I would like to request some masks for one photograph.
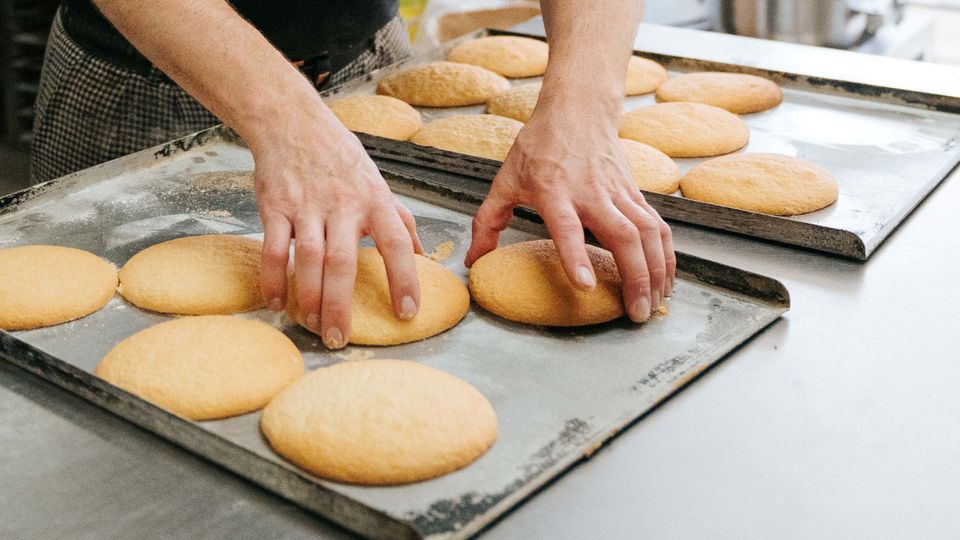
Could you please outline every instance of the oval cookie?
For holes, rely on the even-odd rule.
[[[647,94],[653,92],[669,78],[666,69],[658,63],[651,60],[635,56],[631,56],[627,68],[625,84],[625,94],[628,96]]]
[[[423,124],[420,113],[408,104],[398,99],[387,96],[375,95],[361,95],[348,97],[331,102],[327,104],[336,117],[351,131],[360,132],[396,140],[408,140]]]
[[[438,148],[449,151],[500,161],[505,159],[523,124],[513,119],[486,113],[485,115],[459,115],[442,118],[429,123],[411,137],[410,141],[416,144]]]
[[[410,68],[386,78],[379,83],[377,89],[378,94],[394,97],[415,106],[438,107],[453,107],[482,104],[495,94],[508,89],[511,85],[507,79],[482,67],[452,62],[434,62]]]
[[[546,69],[548,57],[548,45],[544,41],[520,36],[487,36],[462,43],[453,48],[448,55],[448,61],[477,65],[504,76],[512,78],[535,77],[543,74]]]
[[[493,96],[487,103],[486,113],[506,117],[522,122],[527,122],[535,109],[538,100],[541,87],[541,83],[537,82],[517,86]]]
[[[681,174],[678,166],[669,156],[648,145],[627,139],[620,139],[631,175],[639,189],[665,194],[675,193],[679,187]]]
[[[745,146],[749,140],[749,130],[746,124],[737,116],[723,109],[698,103],[662,103],[636,109],[625,113],[620,121],[619,136],[649,145],[672,157],[707,157],[725,154],[735,151]]]
[[[656,92],[656,99],[661,102],[696,102],[716,106],[734,113],[743,114],[763,111],[777,106],[783,101],[783,95],[779,85],[765,78],[747,74],[716,72],[703,72],[683,75],[670,79],[659,87]]]

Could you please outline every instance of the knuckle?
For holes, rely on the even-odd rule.
[[[380,239],[380,248],[385,251],[390,252],[405,251],[403,250],[409,251],[412,245],[409,235],[398,231],[394,231],[384,235]]]
[[[576,215],[564,212],[553,216],[551,216],[551,227],[559,234],[578,234],[582,232],[582,225],[579,219]]]
[[[323,259],[324,255],[323,247],[320,243],[307,241],[308,242],[298,242],[296,249],[296,257],[302,262],[310,263],[317,262]]]
[[[625,286],[635,291],[644,292],[651,290],[651,279],[649,274],[643,273],[633,273],[625,279]]]
[[[289,257],[289,250],[285,250],[280,246],[273,246],[263,248],[262,256],[263,262],[268,266],[272,266],[286,263]]]
[[[610,233],[615,241],[622,243],[635,243],[639,240],[640,236],[636,226],[631,222],[625,219],[615,221],[610,227]]]
[[[656,283],[662,283],[666,278],[667,273],[665,267],[656,267],[649,270],[651,282]]]
[[[324,260],[325,266],[336,268],[350,267],[351,265],[355,264],[356,260],[352,250],[342,247],[335,247],[327,250],[324,256]]]

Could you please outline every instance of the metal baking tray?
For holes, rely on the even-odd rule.
[[[960,162],[960,96],[943,96],[810,76],[674,56],[635,51],[635,54],[660,62],[673,74],[694,71],[731,71],[760,75],[778,82],[784,90],[784,103],[772,110],[742,116],[751,130],[751,140],[742,152],[767,152],[797,156],[829,169],[840,185],[839,202],[825,209],[796,217],[780,217],[734,209],[687,199],[678,194],[666,195],[645,192],[646,198],[666,218],[820,251],[865,261],[892,231]],[[358,134],[370,154],[381,158],[428,166],[489,181],[496,175],[500,162],[363,134]],[[508,34],[544,39],[540,36],[508,32],[480,31],[433,50],[324,92],[324,97],[334,99],[347,95],[373,93],[380,78],[413,65],[443,58],[455,44],[488,34]],[[418,107],[426,121],[454,114],[482,114],[484,106],[442,109]],[[656,102],[652,94],[625,98],[625,111]],[[684,173],[705,159],[675,159]],[[512,84],[524,84],[541,78],[515,79]]]
[[[605,442],[782,315],[790,307],[787,291],[775,280],[680,253],[678,281],[668,316],[637,326],[625,320],[574,330],[554,330],[515,324],[490,315],[474,305],[460,325],[432,339],[396,347],[351,347],[335,352],[325,350],[314,335],[265,310],[239,316],[259,318],[282,329],[302,349],[308,369],[364,358],[410,358],[453,374],[473,384],[492,402],[500,421],[499,439],[487,454],[463,470],[429,481],[398,487],[358,487],[323,481],[290,465],[272,451],[258,431],[259,412],[217,421],[193,422],[181,419],[92,375],[95,365],[119,340],[169,317],[139,309],[116,296],[105,308],[85,318],[54,327],[0,334],[0,357],[49,380],[106,409],[353,531],[376,538],[462,538],[472,535],[577,462],[599,449]],[[87,249],[120,265],[146,246],[184,235],[227,233],[259,237],[262,233],[248,172],[253,165],[250,153],[231,131],[219,127],[80,172],[0,199],[0,247],[46,243]],[[452,241],[452,254],[442,262],[463,279],[467,274],[461,263],[469,242],[470,220],[480,198],[456,185],[479,181],[463,177],[443,180],[444,172],[420,170],[411,164],[405,172],[387,173],[388,181],[416,216],[419,232],[428,252]],[[542,236],[542,225],[522,217],[504,235],[505,243]]]

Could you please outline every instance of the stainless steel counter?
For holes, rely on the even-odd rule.
[[[960,335],[954,313],[960,302],[960,172],[955,171],[865,265],[689,227],[674,227],[678,249],[780,279],[790,290],[794,305],[789,314],[678,395],[490,529],[489,538],[637,538],[955,537],[960,531],[955,511],[960,501]],[[271,495],[28,374],[0,362],[0,524],[0,538],[207,537],[346,537],[344,533]],[[700,56],[729,61],[749,59],[755,66],[787,56],[795,71],[831,69],[852,77],[860,70],[880,84],[960,94],[960,70],[881,59],[864,60],[840,51],[823,51],[670,28],[644,27],[636,48],[689,55],[700,41]]]

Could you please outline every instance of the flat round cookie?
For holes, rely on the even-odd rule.
[[[833,204],[838,199],[838,185],[829,172],[817,165],[797,158],[782,155],[759,154],[740,154],[713,159],[696,166],[683,177],[680,185],[683,195],[688,198],[749,211],[785,216],[809,213]]]
[[[776,83],[764,78],[747,74],[716,72],[700,72],[675,77],[662,84],[656,91],[656,99],[661,102],[696,102],[716,106],[737,114],[753,113],[770,109],[780,104],[783,99],[782,89]]]
[[[194,315],[225,314],[248,311],[264,307],[260,284],[260,259],[262,244],[259,240],[227,235],[205,235],[180,238],[156,244],[134,255],[120,270],[120,292],[123,297],[138,307],[163,313]]]
[[[621,297],[622,284],[613,256],[608,251],[590,245],[586,246],[597,280],[597,287],[592,291],[581,291],[571,284],[563,270],[555,245],[551,240],[539,240],[519,243],[494,250],[474,262],[469,274],[469,287],[472,298],[483,308],[498,316],[518,322],[545,326],[570,327],[603,323],[623,316],[625,312]]]
[[[487,103],[486,113],[506,117],[525,123],[531,116],[537,103],[542,83],[537,82],[517,86],[493,96]]]
[[[548,46],[546,42],[535,39],[517,36],[488,36],[464,42],[453,48],[448,55],[447,59],[452,62],[456,62],[480,66],[503,76],[513,78],[533,77],[543,75],[547,67],[548,53]]]
[[[115,293],[118,282],[116,266],[88,252],[73,248],[43,245],[28,246],[0,249],[0,329],[11,331],[30,329],[59,324],[89,315],[106,305]]]
[[[658,63],[651,60],[635,56],[631,56],[627,68],[625,86],[625,94],[628,96],[647,94],[653,92],[669,78],[666,69]]]
[[[449,151],[500,161],[504,161],[523,124],[513,119],[490,114],[482,115],[458,115],[442,118],[429,123],[412,136],[410,141],[416,144],[438,148]]]
[[[498,424],[494,410],[485,397],[471,385],[447,373],[413,362],[401,360],[368,360],[340,363],[311,372],[279,394],[264,410],[260,427],[275,452],[298,466],[320,477],[340,482],[367,485],[392,485],[416,482],[440,476],[467,466],[488,450],[496,440]]]
[[[481,104],[497,93],[509,89],[510,84],[507,79],[482,67],[466,64],[450,62],[433,62],[413,67],[388,77],[378,83],[377,94],[394,97],[415,106],[438,107],[455,107]]]
[[[336,117],[351,131],[360,132],[396,140],[408,140],[423,124],[420,113],[408,104],[393,97],[377,95],[359,95],[348,97],[331,102],[327,104]]]
[[[620,121],[619,136],[649,145],[672,157],[680,158],[717,156],[735,151],[745,146],[749,140],[749,128],[739,117],[721,108],[695,103],[662,103],[636,109],[625,113]]]
[[[420,284],[420,305],[418,313],[414,319],[407,321],[399,319],[395,313],[389,293],[388,283],[383,259],[374,247],[359,248],[357,274],[351,308],[352,325],[349,342],[354,344],[387,346],[419,341],[441,333],[456,325],[466,314],[469,308],[469,293],[457,276],[440,264],[424,256],[415,255]],[[306,317],[298,309],[295,279],[291,279],[287,311],[293,319],[302,325]]]
[[[631,175],[637,187],[643,190],[666,194],[675,193],[679,187],[681,174],[678,166],[669,156],[648,145],[627,139],[620,139]]]
[[[299,350],[282,332],[262,322],[238,317],[217,315],[179,318],[147,328],[121,341],[97,364],[96,375],[113,384],[182,417],[195,421],[223,418],[246,413],[262,408],[280,391],[303,374],[304,362]]]

